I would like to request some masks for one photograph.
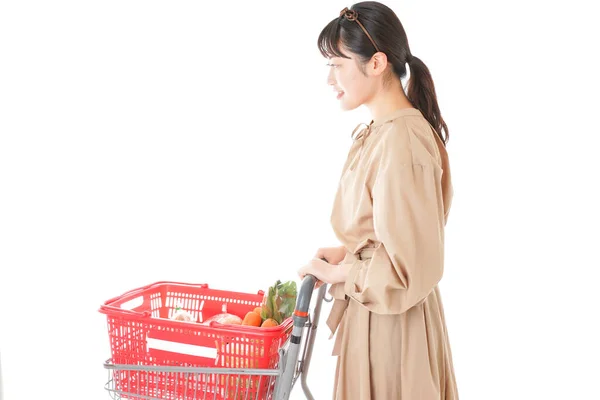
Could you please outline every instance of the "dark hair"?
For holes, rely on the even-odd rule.
[[[392,66],[392,72],[400,80],[406,77],[407,72],[406,63],[410,66],[411,77],[408,82],[407,97],[414,107],[418,109],[434,128],[445,145],[449,139],[448,127],[442,118],[437,101],[433,80],[429,70],[422,60],[411,54],[405,31],[399,19],[391,9],[383,4],[375,1],[364,1],[352,5],[350,9],[356,11],[360,22],[369,34],[381,52],[385,53],[389,62]],[[329,22],[318,36],[318,47],[324,58],[338,57],[350,58],[340,50],[340,44],[351,52],[357,55],[360,61],[359,66],[364,73],[364,66],[376,52],[374,45],[357,22],[348,20],[343,15]],[[387,76],[384,80],[384,84],[388,84],[392,76]],[[446,133],[445,138],[442,134],[443,129]]]

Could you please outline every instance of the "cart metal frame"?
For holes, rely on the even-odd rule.
[[[191,379],[197,383],[202,375],[205,380],[214,379],[237,379],[237,385],[234,393],[228,392],[224,394],[217,391],[209,393],[196,386],[192,394],[186,394],[186,398],[197,400],[222,399],[224,395],[226,399],[259,400],[257,392],[256,397],[249,397],[249,391],[244,394],[239,393],[241,377],[255,377],[259,379],[259,387],[265,378],[269,380],[269,387],[274,386],[273,390],[260,399],[281,400],[288,400],[299,377],[303,391],[307,400],[315,400],[307,384],[307,377],[313,350],[323,301],[329,302],[333,299],[325,297],[328,285],[324,284],[318,289],[313,316],[309,312],[312,296],[318,279],[311,275],[306,275],[303,279],[298,293],[294,315],[292,332],[289,338],[279,351],[279,359],[278,368],[274,369],[211,368],[207,367],[198,368],[163,366],[145,366],[121,364],[113,364],[110,359],[104,363],[104,367],[108,372],[108,381],[104,386],[113,399],[132,398],[154,400],[164,400],[165,398],[146,396],[138,394],[124,392],[115,387],[114,374],[124,374],[128,376],[133,372],[155,372],[162,373],[166,376],[183,376],[186,383]],[[167,399],[175,399],[169,395]]]

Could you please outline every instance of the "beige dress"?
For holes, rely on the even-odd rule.
[[[414,108],[404,108],[370,122],[355,138],[342,172],[331,216],[331,223],[337,237],[348,251],[342,263],[352,263],[347,282],[332,285],[330,292],[335,299],[327,324],[336,337],[333,354],[338,356],[334,389],[334,400],[457,400],[458,396],[451,353],[438,284],[444,273],[444,231],[453,194],[448,158],[444,145],[420,111]]]

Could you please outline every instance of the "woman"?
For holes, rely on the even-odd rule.
[[[319,50],[330,62],[328,84],[332,86],[343,110],[352,110],[364,104],[372,114],[372,121],[355,136],[343,169],[331,216],[332,228],[343,246],[319,249],[313,260],[299,270],[299,275],[314,274],[320,282],[331,284],[330,293],[336,299],[327,322],[336,338],[333,354],[338,356],[333,398],[343,400],[457,400],[458,396],[451,353],[438,284],[444,270],[444,233],[453,193],[446,144],[448,138],[446,125],[440,115],[432,79],[428,69],[420,59],[412,55],[401,23],[391,9],[377,2],[361,2],[342,12],[324,28],[319,37]],[[400,81],[407,74],[407,63],[411,73],[407,96]]]

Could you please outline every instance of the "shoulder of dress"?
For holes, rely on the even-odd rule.
[[[409,128],[404,120],[404,118],[400,117],[380,127],[378,132],[377,149],[382,161],[388,160],[395,164],[411,164],[414,162],[413,151],[413,139]]]
[[[439,147],[435,136],[435,132],[424,117],[420,116],[404,116],[398,118],[382,127],[380,140],[382,155],[386,155],[399,157],[401,163],[406,163],[422,165],[441,166],[445,153],[445,149]]]

